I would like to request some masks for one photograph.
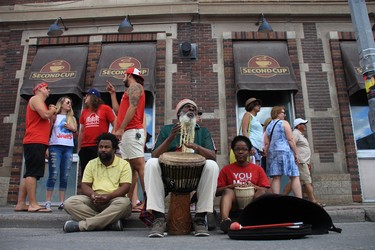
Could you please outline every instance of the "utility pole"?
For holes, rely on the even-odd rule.
[[[369,110],[368,117],[371,130],[375,133],[375,47],[374,38],[369,20],[368,13],[366,5],[365,0],[348,0],[351,11],[351,17],[355,30],[358,49],[360,60],[360,67],[361,65],[369,106]]]

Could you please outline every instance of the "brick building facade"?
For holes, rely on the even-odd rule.
[[[84,84],[86,90],[93,85],[103,45],[112,44],[141,44],[146,42],[156,44],[155,85],[151,107],[153,111],[152,134],[154,139],[162,126],[175,120],[174,108],[180,99],[187,98],[195,99],[203,113],[201,125],[210,129],[216,144],[218,156],[217,160],[220,167],[227,164],[230,141],[237,133],[240,108],[244,105],[243,98],[267,96],[266,92],[248,91],[239,91],[236,86],[236,76],[233,44],[240,42],[281,42],[286,43],[298,90],[290,95],[290,118],[303,117],[309,120],[307,135],[312,149],[312,160],[314,167],[314,183],[315,191],[320,200],[329,204],[338,204],[364,201],[358,155],[353,129],[353,123],[340,42],[345,41],[356,41],[346,1],[280,1],[269,3],[265,1],[166,1],[159,0],[152,4],[141,0],[131,4],[121,4],[116,1],[108,1],[104,4],[89,0],[67,2],[61,1],[35,1],[31,4],[26,1],[9,1],[5,4],[0,4],[0,59],[0,163],[0,204],[16,203],[23,161],[22,141],[25,128],[25,113],[27,101],[20,97],[20,89],[39,49],[43,47],[88,45],[88,51]],[[47,37],[47,28],[60,15],[69,29],[60,37]],[[195,43],[198,49],[197,58],[193,59],[182,57],[179,52],[181,42]],[[117,28],[125,14],[129,14],[134,25],[134,32],[127,34],[118,34]],[[274,31],[269,33],[258,33],[255,23],[263,11]],[[368,12],[375,11],[375,2],[367,1]],[[290,94],[275,91],[269,96],[286,95],[288,99]]]

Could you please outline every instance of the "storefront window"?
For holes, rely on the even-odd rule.
[[[371,131],[369,123],[368,116],[369,107],[367,106],[351,106],[351,110],[353,126],[355,139],[357,147],[358,150],[362,150],[375,149],[375,134]]]

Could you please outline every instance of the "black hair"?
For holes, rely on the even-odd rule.
[[[132,75],[136,82],[137,82],[142,85],[144,85],[144,79],[141,77],[137,75],[133,74]]]
[[[119,141],[116,136],[110,133],[103,133],[97,137],[97,143],[98,145],[101,140],[110,140],[112,142],[112,146],[115,150],[119,149]]]
[[[241,141],[245,142],[247,146],[249,151],[251,150],[252,146],[250,139],[248,137],[241,135],[239,135],[235,137],[234,138],[231,143],[231,149],[234,150],[234,148],[237,142]]]

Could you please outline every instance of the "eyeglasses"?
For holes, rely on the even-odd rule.
[[[242,151],[245,152],[250,150],[247,148],[234,148],[233,151],[238,152]]]
[[[71,102],[72,101],[68,100],[64,102],[68,105],[72,104],[71,103]]]
[[[281,113],[286,114],[285,110],[284,112],[279,112]]]

